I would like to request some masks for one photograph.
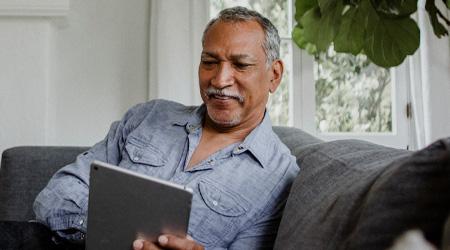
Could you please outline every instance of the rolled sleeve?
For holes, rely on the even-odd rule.
[[[120,153],[123,142],[123,132],[128,118],[132,116],[132,110],[130,110],[120,122],[115,122],[112,124],[109,132],[105,139],[95,145],[87,151],[79,155],[74,163],[68,165],[57,171],[47,185],[38,195],[33,205],[33,209],[35,213],[37,221],[46,225],[53,231],[55,231],[62,237],[69,240],[79,240],[87,230],[87,218],[88,202],[90,165],[95,159],[117,165],[121,158]],[[63,232],[69,229],[76,229],[68,231],[76,231],[73,235]]]
[[[44,189],[37,196],[33,205],[34,212],[38,221],[48,226],[53,231],[58,231],[70,229],[75,229],[85,234],[87,225],[88,191],[89,165],[93,160],[94,156],[90,153],[85,152],[77,157],[76,162],[66,166],[57,172]],[[72,240],[75,235],[64,235],[66,239]]]

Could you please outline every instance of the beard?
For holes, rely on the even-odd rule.
[[[226,99],[228,98],[241,105],[244,103],[244,96],[237,91],[226,88],[222,89],[215,88],[210,85],[203,93],[204,101],[206,105],[207,109],[207,114],[210,120],[215,124],[221,127],[227,128],[235,126],[241,123],[241,115],[240,110],[222,110],[213,104],[208,104],[208,100],[217,99]]]
[[[233,127],[241,123],[241,115],[238,113],[233,114],[226,116],[219,110],[212,110],[210,111],[207,107],[207,114],[210,120],[215,124],[220,126],[221,127]]]

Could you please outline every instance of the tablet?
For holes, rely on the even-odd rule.
[[[131,249],[134,240],[139,237],[155,242],[160,234],[171,234],[182,237],[186,237],[192,200],[192,190],[183,186],[154,178],[122,168],[98,161],[94,161],[91,165],[90,174],[90,181],[86,246],[87,250],[107,249],[111,250],[116,249],[120,250]]]

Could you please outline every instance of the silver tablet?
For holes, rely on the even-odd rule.
[[[155,242],[158,236],[164,233],[168,233],[182,237],[186,236],[192,200],[192,190],[176,184],[150,177],[125,169],[98,161],[91,163],[90,180],[86,250],[111,249],[121,250],[130,249],[134,240],[139,237]]]

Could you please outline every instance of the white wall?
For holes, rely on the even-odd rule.
[[[0,152],[9,147],[20,145],[90,145],[102,139],[106,133],[111,122],[120,118],[130,106],[147,100],[148,90],[148,52],[149,0],[122,1],[118,0],[93,0],[91,1],[71,1],[66,17],[58,18],[45,14],[32,12],[30,18],[28,11],[14,12],[0,10]]]
[[[48,58],[48,41],[49,27],[47,21],[37,18],[24,19],[12,18],[0,18],[0,150],[13,145],[30,144],[45,144],[47,133],[46,129],[47,121],[47,94],[48,76],[47,72]]]
[[[49,132],[49,144],[68,145],[89,145],[103,138],[109,127],[111,121],[119,119],[128,108],[137,103],[147,100],[148,70],[147,62],[148,54],[148,37],[149,11],[148,0],[135,0],[131,1],[113,0],[96,0],[94,1],[71,1],[71,7],[67,19],[67,27],[55,28],[52,33],[51,78],[49,100]]]

